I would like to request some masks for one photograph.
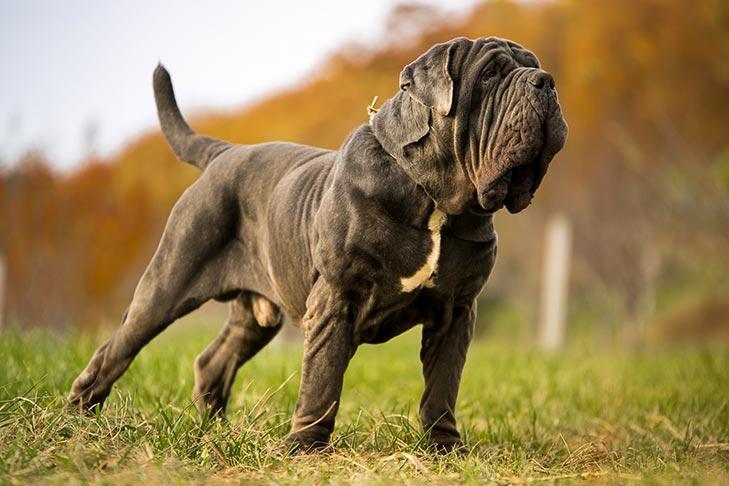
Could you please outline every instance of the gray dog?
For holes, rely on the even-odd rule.
[[[492,37],[475,40],[460,38],[434,46],[402,70],[399,90],[373,117],[370,124],[356,128],[337,151],[279,142],[242,147],[193,133],[178,110],[168,72],[159,65],[154,74],[154,89],[162,131],[179,158],[204,170],[199,179],[181,196],[171,213],[158,248],[141,279],[119,329],[97,351],[71,388],[69,402],[85,411],[103,404],[114,382],[123,374],[142,347],[171,323],[210,299],[230,301],[230,315],[221,333],[196,360],[194,398],[201,413],[224,413],[237,369],[267,344],[288,320],[304,330],[305,344],[300,389],[288,442],[305,449],[324,447],[332,434],[346,367],[360,343],[382,343],[418,324],[423,324],[421,358],[425,383],[419,417],[433,447],[445,451],[462,446],[454,414],[459,383],[475,321],[476,300],[495,262],[496,238],[491,215],[504,206],[513,214],[527,208],[554,155],[563,147],[567,133],[551,75],[540,69],[537,57],[514,42]]]

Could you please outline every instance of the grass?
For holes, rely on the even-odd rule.
[[[628,481],[729,483],[729,349],[657,348],[636,355],[572,348],[557,356],[547,356],[526,348],[485,341],[473,343],[462,383],[457,415],[470,455],[433,456],[422,450],[423,438],[416,420],[421,385],[417,329],[385,345],[361,347],[348,371],[331,453],[323,455],[288,455],[279,442],[287,431],[297,391],[301,351],[297,344],[272,344],[239,372],[231,401],[228,422],[199,420],[191,403],[192,360],[214,335],[217,329],[184,327],[170,330],[145,349],[115,388],[102,413],[88,418],[65,410],[64,397],[71,383],[104,335],[57,334],[47,331],[0,334],[0,483],[54,482],[181,482],[186,481],[244,482],[423,483],[514,483],[595,479],[614,484]]]

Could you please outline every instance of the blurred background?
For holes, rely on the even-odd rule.
[[[90,328],[118,322],[137,281],[154,250],[171,207],[199,172],[176,160],[157,129],[151,84],[151,73],[159,59],[170,69],[183,113],[198,132],[240,143],[286,140],[336,149],[350,130],[367,120],[366,107],[376,94],[383,100],[396,92],[399,70],[433,44],[458,36],[510,38],[535,52],[555,80],[571,136],[554,162],[531,207],[516,216],[498,212],[499,258],[479,304],[478,334],[517,344],[560,346],[566,342],[635,348],[674,342],[729,343],[729,3],[723,0],[507,1],[468,1],[395,4],[382,0],[350,4],[319,0],[251,6],[236,2],[164,2],[77,2],[71,7],[45,2],[5,2],[0,23],[0,64],[0,252],[6,274],[0,304],[6,327]],[[207,306],[200,315],[222,320],[225,308]]]

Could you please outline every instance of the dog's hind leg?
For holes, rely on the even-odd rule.
[[[97,349],[86,368],[73,383],[69,398],[71,404],[84,410],[103,404],[113,384],[125,371],[141,348],[175,320],[193,310],[211,298],[235,291],[237,283],[231,269],[239,269],[242,249],[236,235],[238,219],[237,206],[228,199],[227,193],[204,175],[184,193],[173,209],[156,253],[141,278],[122,324],[110,339]]]
[[[195,361],[195,380],[194,399],[200,414],[223,415],[230,396],[230,392],[237,370],[273,339],[281,328],[281,317],[277,308],[264,297],[248,292],[243,292],[230,303],[229,315],[225,326],[215,339]]]

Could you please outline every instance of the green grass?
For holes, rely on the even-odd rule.
[[[288,455],[281,445],[296,398],[301,351],[298,346],[275,343],[240,370],[229,408],[229,421],[199,421],[191,401],[193,358],[217,332],[210,326],[171,329],[145,349],[115,388],[102,413],[88,418],[65,410],[64,398],[71,383],[103,336],[56,334],[46,331],[0,334],[0,483],[55,482],[176,482],[209,480],[240,483],[246,481],[364,483],[479,482],[510,483],[594,479],[613,484],[627,481],[729,483],[729,350],[688,348],[654,349],[635,355],[575,348],[553,357],[502,342],[477,341],[472,345],[461,388],[457,418],[470,455],[433,456],[422,450],[423,438],[417,423],[417,409],[421,388],[417,329],[385,345],[361,347],[348,371],[331,454]]]

